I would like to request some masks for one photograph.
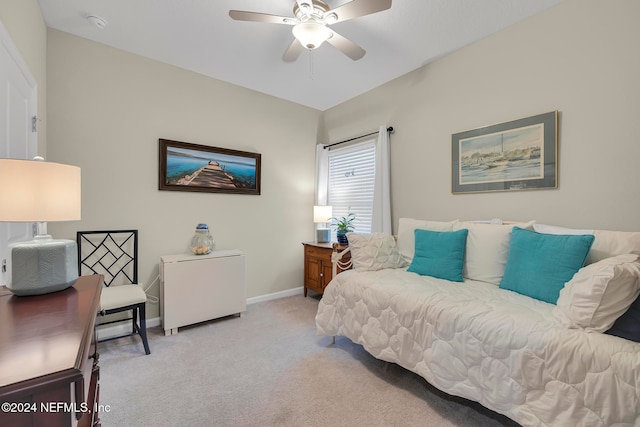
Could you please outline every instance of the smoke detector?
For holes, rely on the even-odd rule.
[[[107,26],[108,22],[103,18],[96,15],[88,15],[86,19],[92,24],[96,27],[101,30],[105,28]]]

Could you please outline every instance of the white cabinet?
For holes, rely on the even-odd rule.
[[[222,317],[246,311],[246,265],[244,253],[238,250],[229,250],[225,251],[214,251],[207,255],[192,255],[186,254],[162,256],[160,267],[161,293],[161,312],[163,328],[166,335],[177,334],[179,327]]]

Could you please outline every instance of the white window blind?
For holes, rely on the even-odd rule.
[[[350,212],[355,214],[354,231],[360,233],[371,233],[375,174],[375,140],[367,140],[347,147],[333,149],[328,154],[328,203],[333,209],[333,217],[338,218],[345,216]]]

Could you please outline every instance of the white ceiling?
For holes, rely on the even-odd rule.
[[[290,26],[264,23],[233,21],[227,13],[231,9],[254,11],[290,17],[295,0],[38,0],[47,26],[107,45],[294,102],[323,111],[426,64],[444,55],[557,4],[563,0],[395,0],[389,10],[335,24],[331,28],[364,48],[368,52],[361,60],[353,61],[327,43],[312,52],[305,51],[294,63],[283,63],[281,56],[293,39]],[[105,29],[99,30],[86,19],[86,15],[97,15],[109,22]],[[345,0],[325,0],[332,9],[345,3]]]

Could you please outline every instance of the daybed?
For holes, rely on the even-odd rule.
[[[473,400],[526,426],[605,426],[640,425],[640,345],[637,341],[640,324],[640,262],[640,233],[561,229],[533,224],[503,225],[451,222],[400,219],[397,242],[389,235],[348,235],[354,268],[338,275],[329,283],[319,304],[316,320],[318,334],[326,336],[344,336],[361,345],[376,358],[398,364],[418,374],[443,392]],[[450,237],[465,234],[461,257]]]

